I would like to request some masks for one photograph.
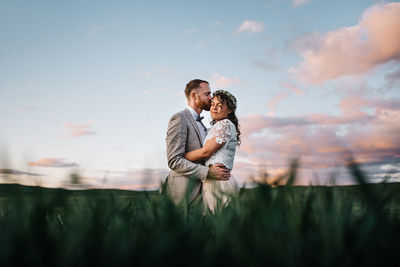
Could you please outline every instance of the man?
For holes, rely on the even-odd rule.
[[[185,92],[187,100],[187,105],[185,109],[173,115],[169,121],[166,140],[167,146],[167,151],[168,165],[171,170],[167,178],[166,187],[166,193],[174,203],[179,204],[186,201],[188,205],[200,197],[203,183],[207,179],[229,180],[230,172],[222,164],[218,164],[208,167],[204,166],[204,161],[195,162],[191,162],[184,158],[185,153],[202,147],[203,141],[206,135],[206,129],[201,120],[200,113],[204,110],[209,111],[211,103],[211,93],[209,85],[207,81],[197,79],[191,81],[186,85]]]

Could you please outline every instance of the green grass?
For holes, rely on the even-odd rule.
[[[252,189],[242,189],[240,194],[231,204],[212,216],[204,216],[200,206],[192,206],[187,209],[174,206],[166,197],[155,192],[139,192],[116,190],[79,190],[73,191],[16,185],[0,185],[0,265],[85,266],[92,264],[96,266],[170,265],[183,265],[200,266],[204,265],[259,266],[400,266],[400,196],[400,184],[366,184],[357,166],[353,165],[351,169],[356,180],[361,184],[357,186],[332,187],[316,186],[305,187],[285,186],[274,188],[262,184]],[[289,184],[296,178],[294,169]]]

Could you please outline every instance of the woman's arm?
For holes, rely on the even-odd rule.
[[[216,142],[216,137],[210,139],[206,142],[202,148],[198,149],[185,153],[185,158],[190,161],[194,162],[200,160],[206,159],[210,157],[218,150],[223,146],[224,146],[226,142],[223,142],[220,144]]]

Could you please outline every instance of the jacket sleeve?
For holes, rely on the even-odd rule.
[[[207,176],[209,168],[204,166],[200,164],[196,164],[184,158],[185,150],[187,139],[187,126],[184,121],[181,114],[177,113],[171,117],[168,126],[166,141],[167,145],[167,153],[168,165],[170,169],[187,177],[199,179],[202,182],[204,182]]]

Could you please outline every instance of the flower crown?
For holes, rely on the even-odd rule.
[[[229,92],[225,90],[218,90],[213,93],[213,96],[218,95],[225,95],[227,97],[234,107],[235,111],[237,107],[237,101],[235,97]]]

